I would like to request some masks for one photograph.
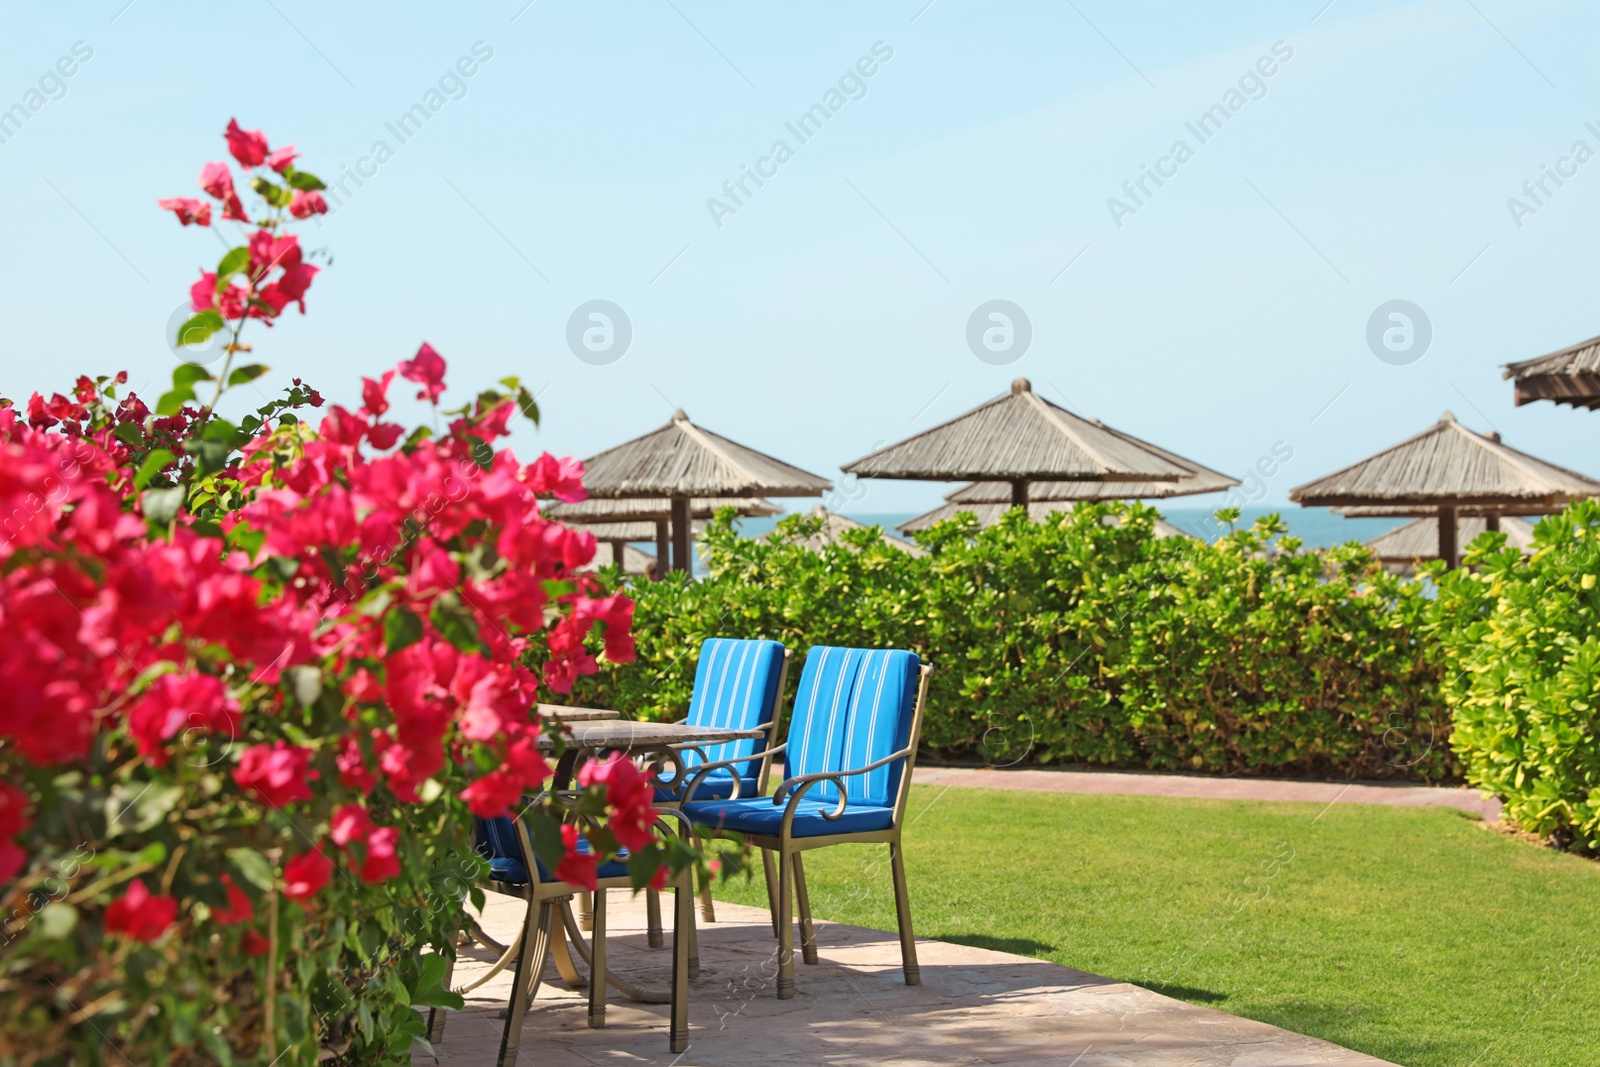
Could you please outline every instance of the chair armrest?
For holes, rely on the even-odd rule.
[[[713,770],[724,768],[733,768],[741,765],[745,765],[766,755],[784,751],[787,746],[787,742],[764,752],[723,760],[700,764],[694,768],[694,773],[685,779],[684,787],[678,793],[679,800],[684,800],[693,796],[706,776]],[[739,776],[734,773],[731,777],[733,784],[733,793],[728,799],[739,799]]]
[[[773,796],[773,803],[782,803],[786,794],[799,786],[825,780],[833,780],[842,787],[842,779],[876,770],[890,763],[909,757],[913,751],[909,747],[890,754],[862,767],[840,771],[822,772],[788,778],[780,784]]]
[[[893,753],[862,767],[833,772],[822,772],[790,778],[780,784],[773,797],[774,806],[784,802],[785,794],[790,794],[781,825],[781,833],[786,835],[791,827],[794,814],[805,795],[818,784],[825,781],[832,782],[839,790],[838,802],[833,810],[819,812],[826,821],[835,821],[845,813],[848,805],[845,778],[866,773],[898,760],[905,759],[913,754],[913,749],[909,747]]]

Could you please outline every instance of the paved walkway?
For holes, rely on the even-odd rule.
[[[589,1067],[596,1064],[658,1064],[662,1067],[751,1067],[755,1065],[1032,1065],[1056,1067],[1359,1067],[1383,1067],[1383,1061],[1307,1037],[1047,962],[973,947],[919,940],[923,984],[909,989],[901,980],[897,939],[890,934],[832,923],[817,923],[820,963],[811,967],[796,963],[797,997],[779,1002],[772,987],[774,940],[766,911],[719,901],[716,924],[701,924],[701,977],[693,983],[690,1008],[691,1046],[681,1057],[667,1052],[666,1006],[635,1004],[612,992],[603,1031],[586,1028],[585,994],[567,989],[551,969],[526,1022],[520,1062],[531,1067]],[[443,1067],[487,1067],[495,1062],[503,1022],[495,1017],[509,993],[510,978],[503,976],[468,995],[466,1009],[451,1015],[438,1050]],[[613,891],[609,909],[611,966],[629,979],[665,988],[671,950],[644,948],[642,900]],[[492,894],[482,922],[500,940],[512,938],[524,908],[520,902]],[[461,984],[487,969],[486,952],[465,949],[455,980]],[[414,1054],[413,1067],[432,1067],[430,1056]]]
[[[916,784],[1055,792],[1177,797],[1185,798],[1373,804],[1400,806],[1449,806],[1480,815],[1487,822],[1499,821],[1501,802],[1466,788],[1423,787],[1404,783],[1333,783],[1251,778],[1231,778],[1137,772],[939,767],[918,765],[912,775]]]

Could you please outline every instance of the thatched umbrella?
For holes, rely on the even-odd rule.
[[[659,547],[658,532],[665,526],[665,522],[606,522],[580,523],[564,520],[589,532],[601,543],[609,545],[611,552],[611,562],[620,566],[628,573],[634,573],[634,568],[626,561],[635,558],[634,554],[653,562],[649,555],[630,548],[631,543],[644,542],[657,538]],[[702,529],[700,523],[690,523],[693,535],[698,536]]]
[[[1116,481],[1039,481],[1027,485],[1027,496],[1030,501],[1052,501],[1157,499],[1224,491],[1240,484],[1238,480],[1148,442],[1105,425],[1096,419],[1089,419],[1091,423],[1110,434],[1155,454],[1187,470],[1189,474],[1174,481],[1135,483]],[[958,504],[987,503],[1006,503],[1012,500],[1012,486],[1004,481],[973,482],[946,494],[946,501]]]
[[[1513,380],[1515,402],[1518,406],[1540,400],[1593,409],[1600,407],[1600,336],[1544,356],[1505,365],[1502,377]]]
[[[996,524],[1013,505],[1002,503],[984,503],[962,504],[948,502],[940,506],[897,525],[896,529],[906,534],[928,529],[940,522],[950,519],[961,513],[972,513],[983,528]],[[1077,502],[1070,500],[1031,501],[1027,506],[1030,520],[1036,523],[1043,522],[1051,515],[1073,510]],[[1184,531],[1159,517],[1153,526],[1156,537],[1188,536]],[[1105,516],[1106,520],[1115,521],[1115,516]]]
[[[1364,543],[1385,566],[1408,574],[1416,561],[1439,558],[1438,551],[1440,542],[1439,520],[1436,516],[1418,518]],[[1503,531],[1507,537],[1507,544],[1526,553],[1531,551],[1534,525],[1523,518],[1514,516],[1494,516],[1494,525],[1490,525],[1491,519],[1486,517],[1458,517],[1458,535],[1463,542],[1469,543],[1485,530],[1494,529]]]
[[[1453,567],[1458,561],[1457,519],[1462,509],[1495,510],[1503,514],[1535,513],[1560,507],[1572,501],[1600,494],[1600,482],[1511,448],[1499,440],[1498,434],[1481,435],[1460,425],[1448,410],[1434,426],[1362,461],[1289,491],[1290,500],[1306,506],[1409,506],[1438,513],[1438,555]]]
[[[692,500],[763,495],[786,497],[817,496],[831,488],[828,481],[692,424],[682,410],[677,410],[667,425],[585,460],[584,485],[591,497],[601,499],[667,498],[670,502],[672,568],[687,572],[690,568],[690,517]]]
[[[669,498],[591,499],[576,503],[554,502],[544,506],[544,514],[567,523],[591,529],[598,540],[612,540],[614,559],[619,549],[615,541],[656,541],[658,559],[668,559],[670,554],[669,526],[672,502]],[[756,497],[721,497],[690,501],[690,519],[708,519],[723,507],[732,507],[743,517],[767,517],[781,513],[781,507]],[[637,536],[606,538],[594,529],[599,525],[612,526],[626,525],[639,532]]]
[[[810,514],[814,518],[819,517],[824,519],[824,526],[818,535],[803,542],[804,546],[819,553],[826,545],[840,543],[840,535],[847,530],[868,529],[864,524],[830,511],[819,504]],[[880,532],[881,539],[885,544],[913,556],[922,556],[926,551],[919,546]]]
[[[1142,483],[1178,481],[1193,472],[1146,447],[1142,442],[1075,415],[1035,395],[1027,378],[1014,380],[1010,392],[953,419],[843,466],[844,471],[861,477],[937,481],[1001,481],[1009,484],[1011,506],[1027,506],[1030,482],[1070,481]]]

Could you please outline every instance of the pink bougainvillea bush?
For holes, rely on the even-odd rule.
[[[447,363],[430,345],[361,387],[358,409],[331,404],[302,382],[234,424],[214,410],[228,389],[261,376],[264,366],[238,363],[248,320],[273,321],[303,300],[315,273],[286,227],[322,208],[317,178],[294,167],[296,153],[230,122],[225,140],[265,210],[248,216],[227,163],[207,164],[200,185],[247,237],[194,285],[185,342],[228,331],[221,373],[184,363],[153,411],[116,378],[79,378],[70,394],[0,402],[0,972],[0,1063],[405,1063],[424,1028],[417,1006],[460,1004],[440,982],[483,862],[469,846],[472,816],[521,811],[551,773],[533,710],[544,688],[561,694],[605,660],[632,660],[632,602],[579,570],[594,557],[594,539],[542,516],[540,499],[582,500],[582,464],[545,454],[526,464],[498,445],[533,402],[512,378],[442,413]],[[535,839],[552,867],[592,885],[595,862],[624,845],[641,886],[694,859],[679,843],[652,840],[651,791],[630,762],[586,768],[571,806],[594,828],[584,854],[554,812],[534,807]],[[432,407],[439,432],[393,422],[388,398],[398,376]],[[162,200],[183,225],[211,225],[210,201]]]

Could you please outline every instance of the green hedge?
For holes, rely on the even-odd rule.
[[[1088,504],[1035,525],[1016,510],[988,530],[961,516],[920,536],[929,554],[915,559],[863,532],[817,553],[803,546],[819,522],[791,516],[766,538],[739,538],[725,517],[708,529],[710,577],[635,584],[639,662],[586,679],[571,701],[618,707],[646,717],[676,717],[687,708],[700,641],[709,636],[764,637],[782,641],[797,653],[790,698],[804,650],[819,644],[911,647],[935,665],[923,749],[934,756],[1010,764],[1084,763],[1127,768],[1437,780],[1455,775],[1437,672],[1417,639],[1428,607],[1420,584],[1387,574],[1359,545],[1306,553],[1274,517],[1210,543],[1154,536],[1155,510],[1138,505]]]
[[[1560,846],[1592,854],[1600,852],[1600,613],[1600,503],[1584,502],[1536,524],[1531,558],[1505,546],[1504,534],[1485,534],[1475,541],[1464,560],[1468,567],[1437,576],[1440,588],[1432,631],[1446,665],[1443,690],[1456,720],[1454,743],[1470,784],[1504,798],[1506,817]]]

